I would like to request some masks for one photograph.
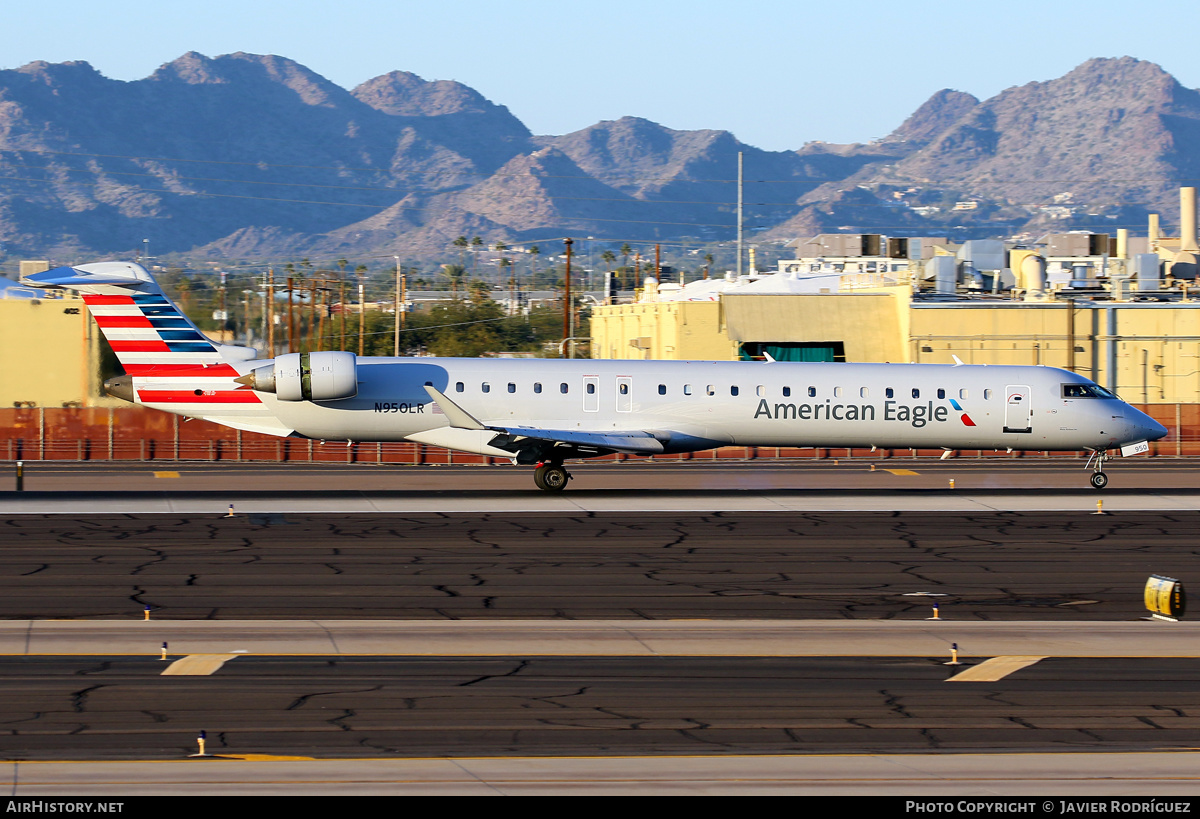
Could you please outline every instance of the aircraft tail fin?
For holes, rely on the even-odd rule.
[[[209,339],[175,306],[145,269],[134,263],[109,262],[69,267],[61,267],[24,277],[22,281],[33,286],[73,290],[79,293],[127,373],[132,376],[158,376],[168,372],[219,367],[223,373],[237,374],[227,364],[218,345]]]
[[[113,395],[167,411],[211,420],[231,426],[282,435],[292,432],[279,423],[258,394],[233,382],[242,374],[237,365],[248,356],[212,341],[168,298],[149,272],[136,263],[107,262],[57,268],[23,277],[22,282],[38,288],[77,290],[131,380],[113,379]]]

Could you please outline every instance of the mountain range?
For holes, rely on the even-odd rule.
[[[1200,92],[1185,88],[1157,65],[1127,57],[1090,60],[1061,78],[1010,88],[985,101],[952,89],[939,91],[886,137],[867,144],[809,143],[793,151],[766,151],[741,143],[727,130],[678,131],[631,116],[560,136],[533,135],[511,112],[457,81],[431,81],[397,70],[347,91],[290,59],[239,53],[210,58],[193,51],[135,82],[110,80],[84,62],[30,64],[0,73],[0,242],[6,255],[30,257],[128,254],[148,239],[153,253],[225,260],[375,255],[413,260],[444,258],[456,236],[479,236],[489,243],[550,242],[571,234],[617,243],[671,240],[700,244],[734,239],[737,153],[744,153],[746,224],[754,238],[769,241],[840,230],[916,235],[992,236],[1144,225],[1147,212],[1161,212],[1167,225],[1177,222],[1177,187],[1200,176]]]

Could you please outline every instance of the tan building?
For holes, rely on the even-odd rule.
[[[50,299],[0,298],[0,407],[28,406],[51,407],[76,406],[125,406],[124,402],[101,395],[101,336],[81,299]]]

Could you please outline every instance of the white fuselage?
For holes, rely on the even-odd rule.
[[[665,451],[688,451],[724,445],[1042,450],[1109,449],[1129,442],[1160,438],[1166,431],[1149,417],[1114,397],[1066,398],[1065,385],[1093,383],[1081,376],[1056,368],[959,365],[561,360],[364,358],[358,361],[358,393],[354,398],[324,402],[287,402],[266,394],[263,401],[283,425],[306,437],[331,440],[402,440],[448,426],[446,420],[424,389],[428,383],[486,425],[599,431],[660,430]],[[454,447],[489,451],[482,438],[479,445]]]

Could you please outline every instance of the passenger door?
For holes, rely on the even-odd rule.
[[[1004,432],[1009,433],[1031,433],[1033,411],[1030,387],[1021,385],[1011,385],[1006,387],[1006,396]]]
[[[599,376],[583,376],[584,388],[584,406],[583,408],[585,412],[599,412]]]

